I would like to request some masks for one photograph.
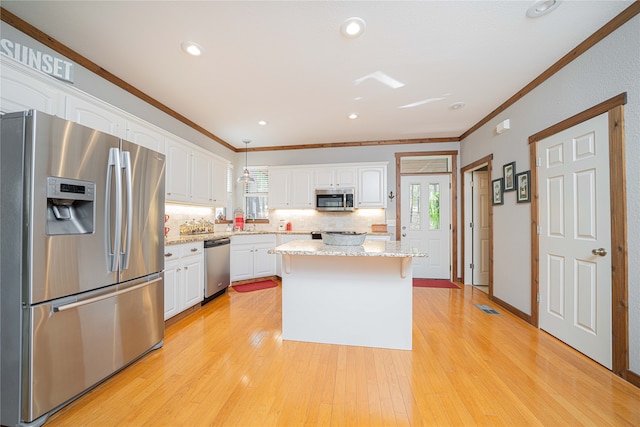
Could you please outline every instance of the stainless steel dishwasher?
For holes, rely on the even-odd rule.
[[[206,273],[203,305],[210,301],[216,297],[225,293],[230,283],[230,238],[218,238],[204,241],[205,255],[205,271]]]

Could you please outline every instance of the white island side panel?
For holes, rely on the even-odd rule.
[[[402,276],[403,257],[357,257],[284,255],[290,258],[290,272],[283,272],[282,287],[283,339],[312,342],[408,350],[412,349],[412,274]]]

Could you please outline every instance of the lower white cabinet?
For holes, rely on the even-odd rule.
[[[166,246],[165,250],[164,284],[165,288],[164,303],[164,316],[165,320],[201,302],[204,297],[204,249],[202,241],[194,243]]]
[[[231,237],[230,260],[231,282],[270,276],[275,275],[276,265],[275,255],[266,252],[276,246],[276,236],[273,234],[259,234],[257,235],[235,235]]]

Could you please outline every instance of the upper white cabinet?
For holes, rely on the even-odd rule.
[[[357,171],[356,167],[347,166],[349,167],[339,167],[317,168],[315,171],[315,188],[328,187],[356,187],[357,183]]]
[[[283,208],[289,208],[290,198],[291,173],[290,169],[270,168],[269,171],[269,207],[274,209]]]
[[[314,178],[315,174],[313,170],[300,168],[292,168],[285,167],[281,168],[271,168],[269,172],[269,207],[274,209],[281,208],[314,208],[314,203],[313,199],[315,187],[314,186]]]
[[[166,161],[165,188],[167,201],[188,202],[190,190],[191,154],[188,146],[172,139],[167,139],[165,147]]]
[[[219,207],[226,206],[226,176],[227,163],[198,149],[194,149],[190,144],[176,140],[167,138],[165,149],[167,161],[166,174],[166,201],[184,202]]]
[[[161,153],[164,153],[165,147],[165,138],[163,134],[155,130],[149,125],[143,122],[135,120],[128,120],[126,123],[126,134],[125,139],[135,143],[146,148],[154,150]]]
[[[53,87],[46,81],[49,77],[45,77],[32,70],[19,70],[20,66],[0,55],[0,68],[1,72],[0,87],[0,112],[5,113],[22,111],[33,109],[61,117],[65,116],[65,97],[61,92]]]
[[[116,109],[111,109],[101,102],[92,100],[88,97],[79,97],[68,94],[66,104],[66,113],[65,118],[76,123],[122,138],[126,138],[125,131],[125,119],[120,115]]]
[[[218,207],[222,207],[227,205],[227,180],[228,176],[227,174],[228,162],[215,157],[214,156],[213,161],[212,180],[213,178],[212,191],[212,200],[214,205]]]
[[[200,204],[212,204],[212,173],[213,163],[211,158],[197,151],[192,151],[190,155],[191,161],[191,178],[189,200],[190,202]]]
[[[352,187],[356,189],[356,208],[386,208],[387,170],[388,162],[368,162],[364,163],[355,163],[342,166],[338,164],[316,165],[277,166],[269,169],[269,207],[274,209],[285,208],[314,208],[315,189],[320,188],[337,188]]]
[[[386,194],[386,168],[386,164],[375,165],[358,167],[358,184],[356,196],[356,206],[359,208],[385,208],[387,199]]]

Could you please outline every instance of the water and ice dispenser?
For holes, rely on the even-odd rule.
[[[47,235],[92,234],[95,230],[95,183],[91,182],[55,177],[47,177],[47,214],[46,231]]]

